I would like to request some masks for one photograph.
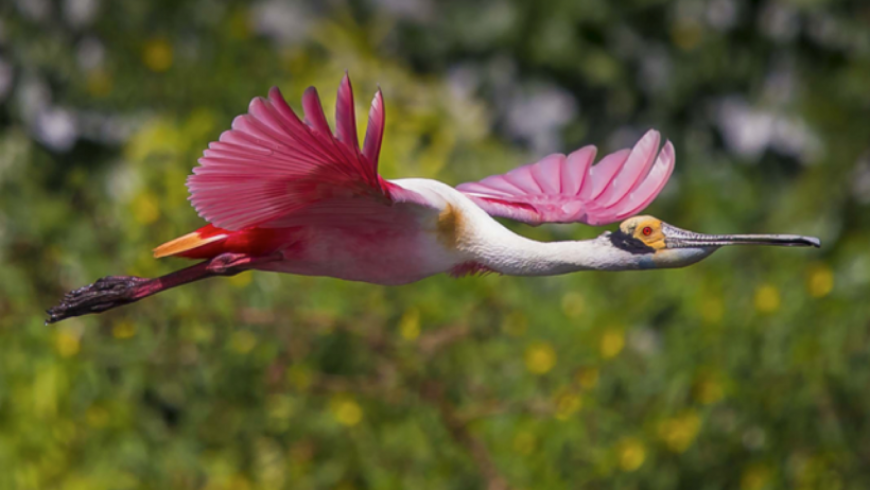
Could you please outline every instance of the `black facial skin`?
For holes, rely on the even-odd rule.
[[[647,245],[642,241],[629,234],[624,233],[621,229],[618,229],[611,233],[609,238],[614,246],[633,254],[650,254],[655,252],[655,249]]]

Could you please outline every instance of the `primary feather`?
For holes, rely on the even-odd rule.
[[[345,76],[339,89],[336,107],[336,137],[331,134],[316,89],[307,89],[301,100],[306,122],[301,122],[275,87],[270,91],[268,99],[256,98],[250,104],[248,113],[233,120],[232,129],[221,134],[219,141],[210,144],[188,181],[191,202],[202,217],[217,226],[229,230],[238,230],[253,226],[286,226],[292,217],[312,212],[335,215],[367,207],[365,202],[358,205],[352,201],[367,201],[371,205],[389,205],[393,200],[420,200],[410,192],[399,189],[380,178],[377,173],[377,162],[383,130],[384,109],[380,93],[375,96],[370,115],[370,124],[362,153],[358,147],[352,91],[349,79]]]
[[[615,222],[640,211],[654,199],[664,186],[673,170],[674,162],[673,145],[668,141],[659,152],[660,135],[656,130],[649,130],[632,149],[619,150],[606,156],[596,165],[591,165],[597,152],[594,146],[583,147],[567,156],[560,154],[550,155],[535,163],[520,167],[502,175],[490,176],[478,182],[462,184],[456,187],[491,215],[508,218],[534,225],[549,222],[567,223],[580,222],[592,225],[600,225]]]

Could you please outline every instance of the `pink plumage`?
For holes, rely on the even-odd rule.
[[[356,129],[355,114],[353,95],[350,79],[346,74],[341,83],[337,95],[335,112],[336,124],[336,136],[338,140],[342,142],[353,151],[358,151],[358,138]]]
[[[649,216],[635,216],[593,240],[541,243],[515,234],[491,217],[506,217],[534,225],[546,222],[580,222],[596,225],[622,220],[644,209],[660,193],[674,168],[674,148],[669,141],[660,149],[660,134],[650,129],[633,148],[613,152],[592,165],[597,149],[589,145],[567,155],[553,154],[529,165],[454,188],[430,179],[383,180],[376,171],[385,127],[384,103],[380,89],[372,100],[363,148],[359,149],[353,93],[347,74],[338,88],[333,136],[315,88],[306,89],[302,97],[303,122],[274,87],[266,98],[253,99],[246,114],[234,118],[231,129],[210,145],[187,181],[193,206],[211,224],[155,248],[154,257],[180,257],[204,260],[198,264],[154,279],[114,275],[70,292],[49,314],[49,322],[117,307],[192,281],[254,269],[393,285],[410,283],[440,273],[462,276],[490,273],[531,276],[562,274],[582,270],[626,270],[679,267],[697,262],[725,244],[758,244],[819,247],[818,238],[789,235],[705,235],[682,230]]]
[[[268,99],[256,98],[250,104],[248,114],[235,118],[231,130],[223,133],[219,141],[210,145],[188,182],[192,203],[202,217],[215,225],[228,230],[237,230],[252,226],[272,226],[277,223],[286,223],[292,215],[305,213],[311,207],[318,206],[322,213],[331,201],[341,213],[346,206],[340,205],[349,199],[366,196],[383,205],[391,203],[390,186],[377,175],[377,158],[383,131],[383,103],[379,93],[375,96],[370,117],[371,122],[362,153],[358,146],[353,99],[349,78],[345,76],[340,87],[336,107],[336,138],[331,134],[317,92],[312,87],[304,92],[302,103],[306,124],[302,123],[284,100],[277,88],[271,89]],[[399,193],[412,199],[407,193]]]
[[[377,168],[378,160],[385,127],[385,112],[382,94],[379,88],[373,99],[369,114],[366,135],[364,140],[363,155],[370,164]]]
[[[595,147],[589,146],[582,148],[567,156],[560,154],[550,155],[535,163],[523,166],[502,175],[490,176],[478,182],[462,184],[456,187],[491,215],[508,218],[535,225],[546,222],[581,222],[592,225],[600,225],[613,222],[640,211],[655,198],[669,178],[674,166],[673,147],[669,141],[659,152],[660,134],[650,129],[631,150],[625,149],[606,155],[597,165],[590,165],[596,153]]]

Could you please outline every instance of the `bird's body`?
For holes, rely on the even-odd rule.
[[[455,211],[455,218],[448,217],[449,209],[458,209],[438,200],[433,192],[433,206],[429,207],[413,203],[405,203],[386,209],[384,219],[368,220],[363,226],[352,223],[340,224],[308,224],[292,229],[291,245],[282,249],[282,260],[264,264],[259,269],[302,275],[321,276],[386,285],[396,285],[410,283],[438,273],[447,272],[462,262],[467,255],[458,243],[460,231],[457,227],[459,212]],[[437,181],[421,180],[415,183],[405,182],[411,189],[425,186],[436,187]],[[442,192],[452,189],[442,184]],[[402,185],[399,180],[394,185]]]
[[[407,284],[442,272],[456,276],[492,272],[506,275],[543,276],[586,270],[630,270],[681,267],[703,259],[724,244],[818,245],[818,239],[791,235],[705,235],[681,230],[649,216],[632,216],[647,206],[663,188],[674,167],[674,148],[668,141],[661,149],[658,131],[648,131],[633,148],[610,153],[593,166],[596,150],[590,145],[567,155],[553,155],[505,174],[454,187],[431,179],[385,180],[376,173],[385,120],[381,92],[374,97],[363,148],[357,142],[353,98],[348,77],[340,85],[336,107],[336,135],[331,133],[315,90],[308,89],[301,100],[306,120],[300,120],[275,88],[266,99],[253,99],[248,114],[235,118],[232,128],[210,145],[188,182],[193,206],[211,224],[154,249],[155,258],[174,256],[205,261],[155,280],[115,275],[69,293],[58,306],[49,310],[49,321],[110,309],[179,285],[215,275],[229,275],[250,269],[328,277],[386,285]],[[543,243],[519,236],[493,218],[502,217],[535,225],[546,222],[604,224],[626,219],[615,232],[607,232],[592,240]]]
[[[464,194],[443,183],[428,179],[397,179],[389,183],[416,192],[425,198],[428,205],[402,203],[383,211],[388,219],[367,220],[363,226],[352,223],[311,223],[279,228],[250,228],[234,232],[206,226],[202,236],[226,235],[226,239],[178,255],[183,257],[208,259],[223,253],[237,253],[259,255],[280,254],[281,258],[251,268],[300,275],[320,276],[385,285],[408,284],[439,273],[448,273],[456,277],[485,272],[522,276],[556,275],[583,270],[607,270],[653,268],[651,261],[635,260],[632,254],[610,246],[607,238],[573,242],[539,242],[514,233],[490,216]]]

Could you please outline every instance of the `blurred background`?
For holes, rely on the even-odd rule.
[[[867,489],[870,477],[870,3],[844,0],[488,0],[232,1],[8,0],[0,9],[0,489],[595,489]],[[353,76],[361,131],[371,94],[380,86],[386,99],[387,125],[380,170],[388,178],[423,176],[459,184],[593,142],[604,152],[630,145],[651,126],[675,142],[678,164],[673,178],[649,212],[677,226],[709,233],[750,232],[802,233],[822,237],[821,250],[734,248],[684,270],[631,273],[581,273],[555,278],[433,278],[404,287],[383,287],[318,278],[256,273],[196,283],[112,312],[44,326],[44,313],[65,291],[110,274],[160,275],[188,264],[179,259],[153,260],[152,247],[203,225],[186,200],[185,178],[203,150],[253,98],[277,84],[294,106],[307,85],[318,86],[329,114],[344,70]],[[582,239],[603,231],[579,225],[511,227],[539,240]]]

